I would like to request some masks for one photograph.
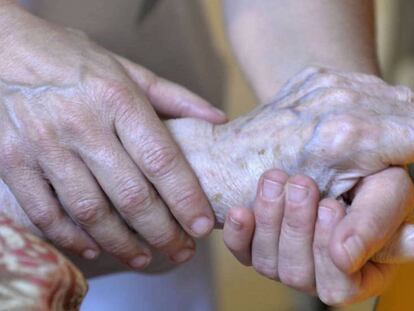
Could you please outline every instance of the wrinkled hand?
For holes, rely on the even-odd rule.
[[[81,33],[49,24],[10,4],[1,8],[0,93],[1,128],[0,133],[0,176],[10,189],[30,220],[49,239],[59,246],[89,258],[97,257],[100,247],[133,268],[141,268],[149,263],[151,255],[148,247],[137,241],[135,230],[150,244],[168,255],[175,262],[187,261],[194,248],[194,243],[189,235],[197,237],[207,234],[213,226],[214,221],[212,211],[196,177],[167,130],[157,115],[197,117],[213,122],[223,122],[226,118],[206,102],[182,87],[158,77],[151,72],[97,46]]]
[[[414,260],[414,242],[399,244],[405,246],[397,252],[387,253],[387,246],[394,240],[411,241],[406,235],[414,233],[413,225],[400,226],[412,206],[414,197],[414,189],[405,171],[399,168],[391,168],[365,178],[360,182],[354,191],[354,199],[346,214],[344,205],[333,199],[324,199],[319,202],[319,194],[316,184],[309,178],[300,174],[289,178],[283,171],[272,170],[265,173],[259,182],[256,199],[252,210],[245,208],[233,208],[229,210],[224,227],[224,241],[238,260],[245,265],[252,265],[258,273],[294,288],[312,294],[317,294],[321,300],[330,305],[340,305],[352,303],[381,294],[391,279],[396,266],[392,264],[382,264],[377,261],[394,262],[400,255],[406,260]],[[369,247],[369,253],[359,256],[358,252],[353,252],[352,244],[348,242],[350,254],[359,263],[352,273],[343,272],[334,264],[333,257],[338,255],[337,245],[331,243],[342,230],[360,228],[364,229],[355,236],[361,239],[355,246],[360,248]],[[373,260],[367,261],[372,254],[385,247]],[[404,231],[395,232],[399,225]],[[361,240],[366,244],[360,245]]]
[[[290,81],[281,91],[278,97],[271,103],[256,110],[225,125],[216,126],[215,132],[216,149],[214,154],[225,154],[226,158],[221,160],[221,167],[234,171],[240,171],[239,176],[243,176],[249,183],[239,179],[235,184],[240,197],[223,195],[220,202],[222,205],[218,214],[224,221],[226,209],[235,206],[244,206],[253,202],[255,186],[250,181],[257,180],[264,171],[273,168],[278,168],[286,172],[291,176],[300,173],[310,177],[315,181],[324,197],[350,199],[348,193],[362,178],[383,170],[392,165],[409,163],[413,159],[414,151],[414,108],[411,91],[404,87],[391,87],[376,77],[353,73],[344,73],[312,68],[304,71]],[[363,230],[367,226],[363,220],[345,228],[336,235],[337,251],[332,254],[337,265],[344,271],[351,271],[357,269],[358,263],[348,257],[343,244],[348,237]],[[362,241],[363,246],[356,257],[369,253],[369,241]]]

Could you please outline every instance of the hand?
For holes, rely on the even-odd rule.
[[[33,224],[39,228],[45,236],[57,245],[89,258],[95,258],[101,248],[134,268],[141,268],[149,263],[151,255],[146,245],[139,243],[134,232],[138,232],[148,243],[167,254],[175,262],[185,261],[193,254],[194,244],[190,236],[199,237],[209,233],[214,223],[212,211],[196,177],[167,130],[156,114],[202,118],[212,122],[223,122],[226,118],[206,102],[182,87],[158,77],[149,71],[99,47],[82,34],[55,26],[30,15],[12,3],[0,7],[0,40],[2,47],[0,54],[0,94],[1,123],[0,140],[0,174]]]
[[[299,290],[318,295],[326,304],[339,305],[353,303],[381,293],[391,278],[396,266],[392,264],[383,264],[377,262],[395,262],[401,255],[406,260],[414,260],[412,242],[399,244],[405,246],[397,252],[389,253],[382,252],[374,256],[374,261],[370,260],[375,253],[394,240],[410,241],[405,235],[414,233],[413,225],[404,225],[405,236],[397,229],[406,217],[413,202],[414,195],[413,186],[405,171],[399,168],[391,168],[365,178],[360,182],[354,192],[354,198],[345,216],[345,206],[334,199],[325,199],[319,202],[319,194],[316,186],[310,178],[300,175],[289,177],[282,171],[274,170],[266,172],[260,179],[253,211],[246,208],[233,208],[229,210],[224,227],[224,241],[238,260],[245,265],[252,265],[258,273]],[[360,247],[368,251],[358,257],[350,257],[358,263],[352,273],[345,273],[334,263],[333,258],[341,255],[346,259],[349,255],[337,252],[341,250],[338,236],[348,236],[352,231],[357,240],[363,241]]]

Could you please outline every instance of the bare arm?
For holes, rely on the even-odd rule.
[[[268,103],[286,80],[307,66],[314,65],[341,70],[377,74],[378,70],[375,47],[375,35],[373,21],[373,4],[371,0],[293,0],[289,1],[283,0],[268,1],[264,0],[253,1],[245,0],[223,0],[226,26],[233,49],[239,62],[261,103]]]

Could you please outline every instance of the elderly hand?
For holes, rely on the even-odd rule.
[[[318,295],[322,301],[330,305],[340,305],[352,303],[381,294],[391,279],[396,267],[393,263],[401,259],[414,261],[413,243],[410,238],[414,232],[414,226],[402,223],[414,204],[414,188],[405,171],[399,168],[391,168],[364,178],[354,190],[354,199],[347,213],[344,205],[333,199],[323,199],[320,203],[317,187],[310,178],[300,175],[289,177],[282,171],[272,170],[265,173],[260,180],[255,201],[252,210],[240,207],[229,210],[224,227],[224,241],[238,260],[245,265],[252,265],[257,272],[267,277],[299,290]],[[352,273],[347,273],[339,269],[333,260],[337,251],[336,236],[344,231],[351,231],[357,229],[362,230],[355,235],[365,244],[361,248],[367,247],[367,254],[352,258],[359,262]],[[387,249],[394,240],[404,241],[399,249],[389,253]],[[373,254],[383,248],[372,260]],[[404,229],[397,231],[398,226]]]
[[[414,232],[413,225],[403,224],[413,204],[413,192],[411,182],[406,173],[400,168],[386,168],[390,165],[408,163],[412,158],[414,149],[412,92],[404,87],[392,87],[375,77],[353,73],[344,73],[311,68],[304,71],[287,83],[272,104],[262,109],[268,113],[256,113],[256,117],[242,121],[238,134],[252,136],[253,131],[242,132],[244,128],[250,127],[273,136],[274,146],[270,142],[257,146],[263,137],[256,134],[255,139],[250,140],[250,147],[263,157],[259,167],[266,166],[269,160],[265,146],[273,146],[274,166],[284,169],[293,175],[302,171],[316,179],[317,185],[304,175],[291,177],[280,171],[270,171],[262,177],[253,207],[254,215],[249,209],[237,208],[229,210],[224,230],[224,239],[229,248],[243,264],[252,264],[259,273],[310,293],[315,292],[328,304],[340,304],[354,302],[380,293],[390,278],[394,266],[380,264],[414,260],[413,244],[410,238]],[[344,207],[333,199],[325,199],[320,204],[319,220],[315,223],[319,199],[317,187],[323,190],[323,196],[337,197],[342,196],[349,204],[346,216]],[[246,147],[246,154],[254,155]],[[238,202],[233,206],[244,206]],[[254,122],[261,119],[263,124]],[[269,130],[279,128],[274,132]]]
[[[195,175],[166,128],[157,115],[197,117],[213,122],[223,122],[226,118],[209,104],[184,88],[158,77],[149,71],[107,51],[91,42],[84,34],[53,25],[30,15],[8,0],[0,5],[0,100],[1,120],[0,143],[0,176],[10,189],[31,221],[49,239],[57,245],[88,258],[95,258],[101,248],[134,268],[143,268],[151,259],[149,248],[138,241],[134,232],[138,232],[148,243],[165,253],[175,262],[186,261],[193,253],[194,243],[190,236],[199,237],[208,233],[214,225],[213,213]]]

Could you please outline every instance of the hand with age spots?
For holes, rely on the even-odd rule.
[[[322,93],[318,130],[327,135],[313,136],[302,148],[304,156],[295,155],[304,171],[314,177],[317,183],[303,175],[290,176],[279,170],[268,171],[261,177],[252,209],[236,207],[229,210],[224,227],[224,241],[238,260],[245,265],[252,265],[260,274],[292,287],[319,296],[326,304],[337,305],[353,303],[381,293],[391,279],[397,263],[414,260],[414,246],[411,238],[414,233],[414,226],[404,222],[413,206],[413,187],[410,179],[403,169],[396,167],[386,168],[390,165],[409,162],[412,157],[413,141],[411,92],[404,87],[391,88],[377,78],[364,75],[310,69],[305,71],[288,83],[276,99],[278,109],[289,107],[289,100],[295,98],[299,102],[318,97]],[[330,105],[343,102],[342,95],[347,94],[353,98],[353,102],[348,102],[348,114],[342,106],[335,110],[329,110]],[[290,162],[282,162],[290,166],[278,166],[294,174],[301,171]],[[320,202],[318,186],[332,197]],[[324,177],[317,169],[322,165],[326,165]],[[347,206],[343,200],[333,200],[340,195],[346,198]],[[333,178],[326,180],[330,169],[333,173]],[[309,105],[311,114],[317,104]],[[327,158],[326,154],[336,154],[334,158]],[[366,88],[358,96],[358,88]],[[320,152],[319,157],[315,152],[315,145]],[[352,122],[356,116],[361,123]],[[338,123],[329,121],[338,118]],[[278,153],[284,148],[277,147]],[[327,127],[323,119],[328,120]],[[309,166],[314,161],[315,167]],[[394,138],[395,144],[390,143]]]
[[[401,194],[393,200],[381,200],[382,209],[375,205],[368,209],[365,196],[356,196],[355,187],[391,165],[402,164],[410,161],[414,152],[412,120],[411,92],[406,88],[389,86],[376,77],[353,73],[352,74],[322,70],[312,68],[304,71],[287,83],[273,102],[224,125],[216,125],[196,119],[180,119],[167,121],[165,124],[195,172],[214,210],[218,227],[222,225],[229,208],[236,206],[252,206],[255,196],[257,182],[263,172],[272,168],[279,168],[291,175],[302,173],[311,177],[324,196],[334,198],[346,195],[348,201],[352,200],[349,216],[344,218],[331,241],[332,260],[342,271],[354,272],[383,245],[386,238],[396,231],[408,213],[406,202],[409,197],[404,193],[409,183],[402,184],[397,180],[387,178],[381,181],[386,185],[384,189],[392,189],[396,184]],[[362,247],[350,259],[343,245],[346,239],[355,235],[364,240],[356,242]],[[26,218],[6,187],[4,193],[10,204],[9,212],[27,224]],[[391,250],[398,255],[407,250],[401,235],[397,235]],[[386,227],[374,227],[375,220],[383,220]],[[349,195],[352,188],[355,198]]]

